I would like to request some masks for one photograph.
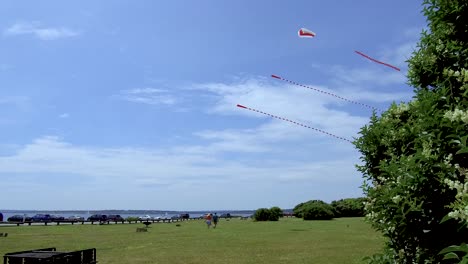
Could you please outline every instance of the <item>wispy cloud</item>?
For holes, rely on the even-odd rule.
[[[70,114],[68,113],[63,113],[59,115],[59,118],[65,119],[70,117]]]
[[[178,102],[177,97],[169,93],[168,90],[163,89],[149,88],[135,88],[137,89],[123,90],[119,94],[115,96],[124,100],[132,102],[153,105],[173,105]]]
[[[31,100],[29,97],[25,96],[0,96],[0,107],[4,107],[9,105],[12,106],[16,107],[23,110],[29,109],[29,108],[31,104]]]
[[[149,196],[156,200],[162,200],[169,195],[177,194],[169,201],[165,201],[162,206],[174,209],[185,209],[183,200],[189,199],[193,201],[192,205],[199,203],[201,208],[230,208],[255,208],[273,202],[280,206],[289,207],[294,205],[285,203],[273,192],[267,192],[264,197],[258,197],[254,189],[263,186],[290,184],[297,185],[296,190],[307,187],[310,192],[310,182],[316,185],[329,184],[339,188],[340,184],[358,186],[360,182],[353,165],[355,161],[349,158],[351,147],[346,151],[339,150],[336,160],[327,162],[284,158],[284,153],[280,153],[283,159],[264,157],[253,162],[240,158],[223,159],[220,153],[212,150],[215,145],[197,145],[155,150],[150,148],[120,147],[115,148],[79,146],[52,136],[37,138],[31,143],[15,149],[15,153],[0,157],[0,175],[15,175],[15,178],[2,178],[2,184],[8,192],[21,193],[24,187],[15,183],[20,179],[27,181],[29,191],[57,189],[57,184],[74,182],[73,188],[67,188],[67,194],[62,197],[67,203],[68,208],[77,208],[101,206],[99,202],[83,200],[77,201],[74,196],[84,192],[93,192],[93,199],[104,199],[108,194],[108,186],[112,186],[112,191],[122,194],[131,193],[140,193],[132,199],[133,209],[136,201],[144,203]],[[327,193],[317,188],[319,196],[326,200],[335,199],[336,194]],[[117,195],[113,201],[121,205],[128,203],[126,195]],[[37,208],[41,206],[41,201],[28,201],[27,206]],[[223,199],[210,199],[211,195],[223,194]],[[190,147],[197,147],[201,150],[194,154]],[[295,195],[302,198],[302,190]],[[320,151],[323,155],[332,150]],[[241,190],[243,199],[238,198]],[[162,188],[155,192],[153,188]]]
[[[12,25],[4,30],[4,35],[10,36],[17,35],[32,35],[42,40],[54,40],[62,38],[66,38],[75,37],[81,34],[80,32],[70,29],[66,27],[47,27],[43,26],[40,22],[19,22]]]

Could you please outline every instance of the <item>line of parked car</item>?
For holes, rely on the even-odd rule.
[[[43,222],[58,221],[62,221],[69,220],[62,216],[53,215],[49,214],[37,214],[32,217],[31,217],[24,215],[14,215],[8,218],[7,221],[10,222]]]
[[[43,222],[66,221],[85,221],[84,217],[76,215],[65,218],[66,217],[56,215],[48,214],[37,214],[32,217],[25,215],[13,215],[6,220],[9,222]],[[87,218],[87,221],[98,221],[102,222],[107,221],[113,221],[120,222],[126,220],[120,215],[112,215],[98,214],[94,214]],[[174,220],[181,219],[189,219],[190,215],[187,213],[171,216],[170,218],[157,216],[155,217],[148,215],[137,217],[138,220],[148,221],[155,220],[165,220],[170,219]],[[227,213],[228,217],[231,216]],[[202,216],[199,217],[202,218]]]

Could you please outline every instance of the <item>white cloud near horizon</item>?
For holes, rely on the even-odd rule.
[[[81,33],[66,27],[47,27],[43,26],[40,22],[35,21],[33,22],[18,22],[12,25],[4,30],[4,35],[10,36],[19,35],[32,35],[37,38],[43,40],[54,40],[62,38],[67,38],[79,36]]]
[[[76,208],[77,199],[70,194],[86,192],[93,193],[93,197],[101,199],[106,196],[108,186],[116,193],[140,193],[141,197],[133,197],[132,202],[151,195],[153,199],[164,199],[171,209],[186,209],[180,201],[173,205],[177,199],[173,196],[172,203],[163,198],[171,194],[200,201],[201,208],[230,208],[236,204],[245,208],[252,209],[270,202],[279,203],[272,193],[253,200],[256,196],[255,192],[245,193],[243,198],[252,197],[246,200],[234,198],[240,193],[231,193],[233,187],[249,189],[253,187],[287,184],[312,184],[341,185],[358,184],[360,180],[353,165],[356,161],[351,157],[352,147],[338,155],[337,160],[310,160],[300,161],[284,158],[280,160],[276,158],[263,158],[254,162],[243,162],[241,158],[225,159],[218,155],[224,151],[215,145],[195,145],[200,151],[193,153],[189,146],[181,146],[177,148],[159,149],[128,147],[118,147],[112,148],[75,145],[53,136],[45,136],[37,139],[30,143],[17,148],[14,154],[0,156],[0,176],[5,195],[9,192],[18,193],[24,189],[24,185],[18,185],[17,181],[28,181],[29,191],[39,193],[59,187],[61,182],[67,182],[67,195],[62,199],[69,199],[70,208]],[[211,194],[219,192],[225,193],[222,200],[207,200],[202,191],[207,189],[213,190]],[[321,194],[323,200],[335,199],[336,193]],[[126,197],[119,195],[111,199],[124,205]],[[78,204],[90,208],[89,204],[80,200]],[[28,201],[35,208],[39,208],[34,202]],[[48,209],[58,209],[49,204]],[[7,175],[16,175],[13,177],[4,177]],[[232,200],[231,206],[226,200]],[[298,196],[307,195],[299,192]],[[289,207],[293,205],[282,205]]]
[[[168,105],[168,106],[176,104],[178,101],[174,95],[170,94],[168,90],[163,89],[151,88],[147,87],[145,88],[137,88],[133,89],[123,90],[117,95],[115,97],[131,102],[136,103],[141,103],[151,105]]]

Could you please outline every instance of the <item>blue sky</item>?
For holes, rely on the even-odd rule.
[[[406,63],[425,25],[420,1],[244,1],[16,1],[0,2],[0,209],[152,209],[175,210],[242,209],[277,206],[291,208],[301,202],[313,199],[331,200],[361,196],[362,177],[353,166],[359,162],[359,154],[352,144],[289,123],[237,108],[238,103],[300,122],[351,139],[357,136],[360,128],[368,122],[371,110],[335,98],[270,78],[274,74],[357,101],[384,109],[392,103],[411,100],[412,88],[406,85]],[[358,50],[402,68],[399,72],[362,58],[353,51]],[[314,39],[298,39],[297,32],[303,26],[318,34]]]

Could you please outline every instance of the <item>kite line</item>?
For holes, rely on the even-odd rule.
[[[274,118],[292,123],[300,126],[314,130],[328,135],[348,142],[353,143],[351,140],[338,136],[322,130],[305,125],[279,116],[274,115],[255,109],[238,104],[237,103],[237,107],[249,110],[255,112],[263,114]]]
[[[383,62],[377,60],[361,52],[358,51],[354,51],[358,54],[372,61],[386,66],[396,70],[399,71],[400,71],[400,69],[390,64]]]
[[[362,103],[345,98],[332,93],[328,92],[315,88],[304,85],[298,83],[281,77],[277,75],[273,75],[272,73],[271,77],[274,78],[284,81],[285,81],[298,86],[316,91],[322,93],[338,98],[345,101],[363,106],[371,109],[376,110],[383,111],[375,107]]]

